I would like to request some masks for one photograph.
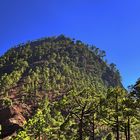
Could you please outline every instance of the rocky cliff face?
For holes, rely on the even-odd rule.
[[[22,114],[22,112],[21,108],[18,107],[20,106],[12,106],[10,107],[5,108],[1,110],[0,111],[0,123],[2,126],[2,134],[1,138],[3,138],[7,136],[11,135],[17,130],[21,128],[22,128],[22,127],[24,124],[26,120],[25,119]]]

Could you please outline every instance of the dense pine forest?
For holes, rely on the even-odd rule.
[[[79,40],[71,39],[62,35],[53,37],[43,38],[38,40],[30,41],[15,46],[9,50],[2,56],[0,58],[0,139],[11,140],[140,140],[140,79],[126,90],[121,83],[121,77],[119,71],[114,63],[109,64],[105,58],[106,54],[105,51],[101,50],[95,46],[86,44]]]

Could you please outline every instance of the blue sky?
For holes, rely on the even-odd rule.
[[[67,36],[78,39],[86,43],[95,45],[101,49],[105,50],[107,54],[107,58],[109,62],[114,62],[119,70],[120,70],[123,81],[123,83],[126,87],[131,84],[134,84],[136,80],[140,77],[140,59],[139,61],[140,45],[140,0],[1,0],[0,3],[0,56],[5,52],[11,47],[19,43],[25,42],[31,40],[47,36],[51,36],[55,35],[64,34]]]

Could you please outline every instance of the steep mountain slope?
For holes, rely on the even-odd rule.
[[[78,89],[91,85],[94,83],[99,86],[102,85],[106,88],[107,87],[123,86],[121,84],[119,72],[116,68],[114,64],[108,65],[104,60],[105,52],[100,50],[94,46],[90,46],[85,44],[80,41],[76,41],[66,37],[62,35],[57,37],[45,38],[38,40],[19,45],[11,49],[3,55],[0,59],[0,116],[5,116],[0,118],[0,123],[2,126],[2,137],[5,137],[14,133],[15,131],[23,126],[25,121],[32,116],[39,104],[46,95],[48,96],[50,100],[58,100],[66,93],[71,89],[75,88]]]

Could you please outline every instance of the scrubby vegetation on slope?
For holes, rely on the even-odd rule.
[[[11,139],[18,139],[16,140],[25,139],[31,139],[64,140],[77,139],[81,140],[92,139],[110,139],[114,137],[117,139],[124,137],[129,140],[131,136],[134,137],[135,130],[129,127],[134,124],[130,122],[138,123],[139,114],[138,109],[139,100],[132,93],[128,94],[123,88],[119,72],[116,68],[115,64],[108,64],[104,60],[105,52],[94,46],[87,45],[80,41],[76,41],[61,35],[57,37],[45,38],[19,45],[11,49],[0,58],[0,115],[9,114],[6,118],[0,118],[0,123],[2,126],[2,138],[11,135],[19,129],[18,135],[17,135]],[[12,131],[7,134],[8,128],[11,128]],[[133,133],[130,134],[131,129]]]

